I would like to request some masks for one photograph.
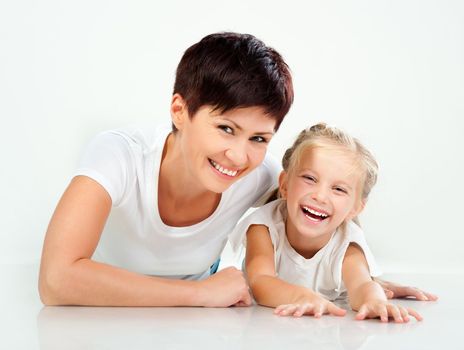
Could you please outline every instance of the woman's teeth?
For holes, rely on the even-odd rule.
[[[233,177],[234,177],[237,175],[238,171],[236,170],[229,170],[225,168],[224,168],[217,163],[210,159],[209,160],[210,162],[213,167],[217,170],[223,174]]]

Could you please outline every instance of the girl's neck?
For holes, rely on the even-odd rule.
[[[306,259],[310,259],[316,255],[318,251],[322,249],[329,241],[332,235],[332,232],[321,235],[317,237],[306,237],[297,231],[288,218],[287,219],[285,224],[286,230],[286,234],[288,242],[297,253],[302,256]]]

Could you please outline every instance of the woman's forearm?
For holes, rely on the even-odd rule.
[[[39,284],[39,290],[42,301],[47,305],[68,305],[111,306],[197,306],[201,304],[200,285],[193,281],[173,280],[142,275],[87,259],[80,259],[66,267],[41,269]]]

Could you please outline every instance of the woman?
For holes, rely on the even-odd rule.
[[[231,267],[214,273],[228,235],[240,217],[276,184],[280,166],[266,152],[267,145],[293,103],[293,88],[289,69],[278,53],[253,36],[233,33],[220,33],[207,36],[187,50],[179,63],[170,110],[173,130],[165,128],[128,128],[101,133],[91,142],[74,177],[62,197],[51,220],[45,239],[40,271],[39,290],[43,303],[49,305],[174,306],[211,306],[250,305],[251,299],[246,282],[241,272]],[[421,298],[422,292],[394,286],[396,295],[409,294]]]

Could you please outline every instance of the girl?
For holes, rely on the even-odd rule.
[[[267,204],[254,212],[239,225],[232,236],[232,244],[236,248],[243,240],[246,231],[246,250],[245,269],[253,295],[259,304],[276,308],[275,313],[282,316],[307,314],[319,317],[325,313],[342,316],[347,312],[329,301],[341,298],[348,294],[350,306],[357,312],[356,319],[380,317],[381,321],[387,322],[390,316],[397,322],[407,322],[410,315],[421,321],[421,316],[413,310],[389,303],[381,286],[370,276],[379,276],[379,271],[359,226],[355,224],[357,216],[364,207],[370,191],[376,182],[378,168],[375,159],[358,141],[338,129],[322,124],[318,124],[301,132],[293,146],[285,152],[282,163],[284,168],[279,179],[279,193],[281,198]]]

